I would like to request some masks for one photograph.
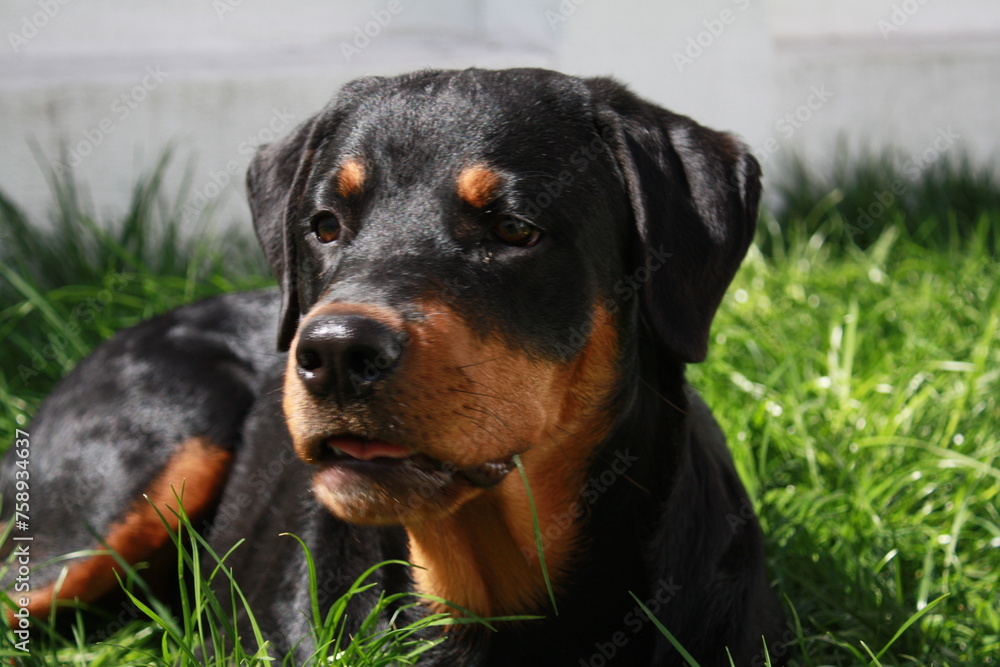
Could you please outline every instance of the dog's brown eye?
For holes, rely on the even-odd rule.
[[[515,246],[524,247],[529,247],[535,245],[539,240],[542,234],[541,230],[531,224],[517,218],[509,217],[503,220],[494,228],[493,232],[498,239],[504,243]]]
[[[337,218],[329,214],[322,214],[314,219],[313,224],[313,229],[316,236],[319,241],[324,244],[332,242],[339,238],[341,227]]]

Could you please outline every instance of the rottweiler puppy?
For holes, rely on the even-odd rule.
[[[469,69],[356,80],[284,140],[260,149],[246,179],[256,231],[281,290],[219,297],[162,315],[114,337],[77,366],[53,392],[30,425],[33,561],[98,545],[94,533],[131,563],[151,558],[169,541],[156,507],[172,522],[176,493],[220,554],[245,537],[229,560],[260,626],[279,651],[310,655],[308,569],[299,543],[281,533],[301,536],[316,560],[320,603],[328,607],[371,565],[393,558],[414,564],[382,567],[371,576],[377,586],[351,599],[347,632],[353,633],[381,593],[412,592],[429,597],[397,621],[430,611],[487,616],[532,615],[538,619],[445,628],[448,639],[424,657],[427,665],[678,665],[686,663],[635,601],[637,597],[702,665],[764,664],[764,649],[784,629],[782,611],[768,584],[760,531],[717,424],[685,379],[685,365],[705,359],[711,320],[754,235],[760,191],[758,164],[739,141],[641,99],[610,79],[581,79],[538,69],[492,71]],[[97,601],[117,586],[109,554],[74,560],[57,589],[58,567],[35,570],[29,612],[42,616],[59,600]],[[4,509],[13,509],[17,458],[11,453],[4,462]]]

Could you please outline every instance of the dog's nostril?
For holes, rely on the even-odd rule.
[[[351,348],[346,355],[345,363],[348,371],[351,375],[364,381],[373,381],[379,378],[382,371],[387,369],[379,366],[389,366],[384,362],[380,364],[380,352],[370,347],[359,347]]]
[[[314,371],[320,368],[323,364],[322,357],[316,351],[308,349],[300,349],[296,355],[297,362],[300,368],[307,371]]]

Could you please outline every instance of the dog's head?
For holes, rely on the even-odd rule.
[[[314,482],[318,496],[340,517],[357,522],[405,523],[448,513],[504,480],[514,455],[578,467],[611,425],[625,339],[647,329],[678,361],[700,361],[705,355],[711,319],[751,239],[757,214],[759,167],[738,141],[643,101],[608,79],[582,80],[542,70],[466,71],[359,80],[345,87],[334,102],[284,140],[261,149],[249,169],[248,188],[257,233],[285,295],[278,347],[289,350],[284,395],[284,410],[298,455],[319,465]]]

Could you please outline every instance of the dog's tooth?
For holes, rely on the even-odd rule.
[[[504,479],[509,472],[513,469],[514,465],[512,459],[507,459],[499,461],[493,461],[485,463],[470,469],[463,470],[461,474],[475,486],[483,488],[488,488],[494,486]]]

